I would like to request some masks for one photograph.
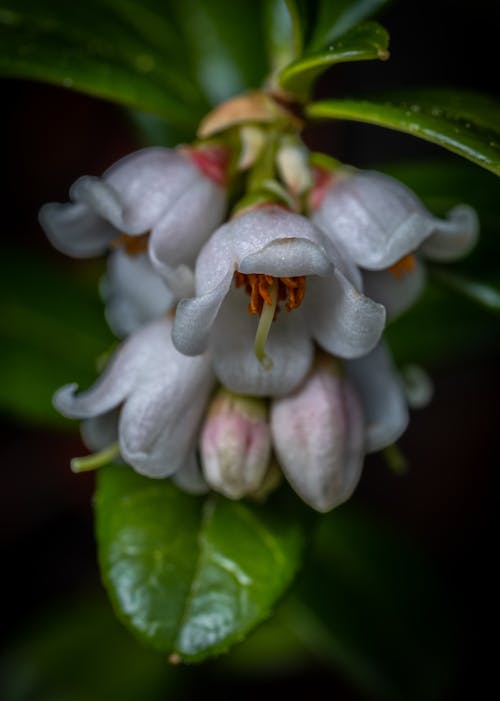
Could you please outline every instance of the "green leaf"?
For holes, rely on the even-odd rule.
[[[489,310],[500,314],[500,275],[497,276],[497,285],[487,284],[478,280],[474,280],[457,272],[453,272],[437,266],[433,266],[430,271],[432,278],[442,285],[448,288],[452,291],[457,292]]]
[[[153,112],[180,126],[195,125],[207,106],[194,76],[188,73],[182,43],[177,36],[165,11],[159,16],[136,1],[130,0],[120,3],[115,0],[89,0],[85,3],[68,3],[61,0],[46,0],[42,4],[32,0],[0,0],[0,72],[5,75],[44,81],[75,89],[131,107]]]
[[[330,42],[336,39],[350,30],[358,24],[372,17],[388,4],[388,0],[334,0],[317,0],[315,13],[313,25],[309,31],[310,37],[306,35],[306,46],[308,51],[314,51],[322,49]]]
[[[367,22],[353,28],[336,40],[324,51],[306,55],[285,67],[279,75],[279,82],[282,88],[294,94],[299,98],[307,101],[312,86],[317,77],[333,65],[343,62],[377,59],[385,60],[389,57],[388,50],[389,36],[386,30],[376,22]]]
[[[107,349],[114,340],[104,320],[103,308],[97,292],[97,281],[102,270],[101,266],[75,263],[71,273],[49,263],[42,258],[7,249],[3,251],[0,269],[0,409],[20,419],[51,425],[61,425],[64,421],[51,406],[52,395],[60,385],[75,381],[84,386],[95,380],[97,358]]]
[[[494,353],[498,351],[500,344],[498,321],[489,311],[467,299],[429,280],[424,293],[418,302],[407,312],[388,326],[385,332],[385,337],[398,364],[417,363],[427,367],[435,367],[444,362],[450,357],[472,357],[480,349]]]
[[[212,103],[218,103],[246,89],[260,87],[268,72],[268,67],[265,44],[264,18],[265,14],[264,3],[258,0],[239,0],[235,3],[231,3],[226,0],[210,0],[210,2],[200,2],[196,0],[170,1],[169,8],[185,38],[187,60],[193,67],[194,72]]]
[[[454,653],[452,616],[443,586],[435,569],[411,542],[366,515],[349,506],[337,509],[321,520],[316,542],[308,567],[301,576],[296,594],[284,606],[279,618],[306,648],[329,667],[334,666],[372,697],[394,701],[436,700],[443,698],[452,676]]]
[[[139,645],[127,634],[116,620],[103,596],[91,595],[80,595],[44,612],[23,629],[0,659],[0,697],[5,701],[105,701],[117,699],[121,701],[156,701],[160,698],[166,698],[177,691],[180,670],[173,671],[160,656]]]
[[[348,99],[328,100],[315,103],[306,108],[306,114],[312,119],[346,119],[374,124],[404,132],[437,144],[500,175],[500,100],[468,91],[429,89],[415,89],[390,93],[366,99]]]
[[[294,10],[294,0],[265,0],[263,7],[264,14],[263,21],[266,51],[269,58],[270,73],[274,75],[284,66],[293,60],[301,53],[302,41],[302,34],[298,16]]]
[[[105,583],[118,616],[138,637],[157,650],[178,655],[183,659],[194,661],[222,652],[245,637],[248,631],[270,614],[274,605],[291,581],[298,567],[303,543],[303,532],[298,518],[272,501],[264,506],[229,501],[219,497],[193,497],[179,491],[167,480],[159,481],[145,478],[122,466],[111,466],[100,470],[96,500],[97,536],[101,569]]]

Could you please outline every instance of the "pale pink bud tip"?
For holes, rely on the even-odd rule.
[[[212,402],[201,434],[200,447],[204,475],[207,482],[213,489],[232,499],[238,499],[258,490],[264,478],[269,463],[271,450],[270,431],[266,420],[267,408],[264,400],[235,395],[221,389]]]
[[[323,200],[333,181],[336,176],[331,172],[321,168],[315,167],[312,172],[313,178],[313,185],[309,194],[309,208],[313,211],[319,208],[323,201]]]

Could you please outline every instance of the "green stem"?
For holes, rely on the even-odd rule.
[[[120,449],[118,441],[98,452],[93,453],[88,456],[73,458],[70,465],[72,472],[77,473],[91,471],[110,463],[120,455]]]

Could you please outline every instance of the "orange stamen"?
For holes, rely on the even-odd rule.
[[[416,257],[412,254],[408,254],[389,267],[389,271],[398,279],[402,278],[406,274],[411,272],[415,269],[416,265]]]
[[[235,270],[234,277],[236,288],[245,287],[245,291],[250,297],[248,308],[249,313],[261,315],[264,304],[271,305],[272,301],[270,290],[276,278],[267,274],[244,274]],[[298,276],[294,277],[283,277],[277,278],[278,284],[278,304],[276,308],[276,314],[279,310],[279,303],[284,301],[286,310],[290,311],[299,307],[304,297],[305,291],[305,276]]]
[[[148,231],[147,233],[135,236],[133,236],[126,234],[121,234],[110,243],[110,247],[113,249],[123,247],[126,253],[131,256],[136,256],[146,252],[148,247],[149,233]]]

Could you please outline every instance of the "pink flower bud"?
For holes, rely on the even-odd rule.
[[[237,395],[221,389],[216,395],[211,404],[202,430],[200,443],[201,457],[205,479],[213,489],[232,499],[238,499],[258,490],[265,475],[270,459],[271,447],[270,432],[267,420],[267,406],[265,400]]]
[[[337,362],[329,356],[323,355],[317,358],[315,367],[296,392],[273,401],[271,412],[271,428],[275,450],[285,476],[304,501],[320,512],[326,512],[345,501],[350,497],[360,478],[363,463],[365,433],[362,412],[356,393],[347,378],[342,375]]]

